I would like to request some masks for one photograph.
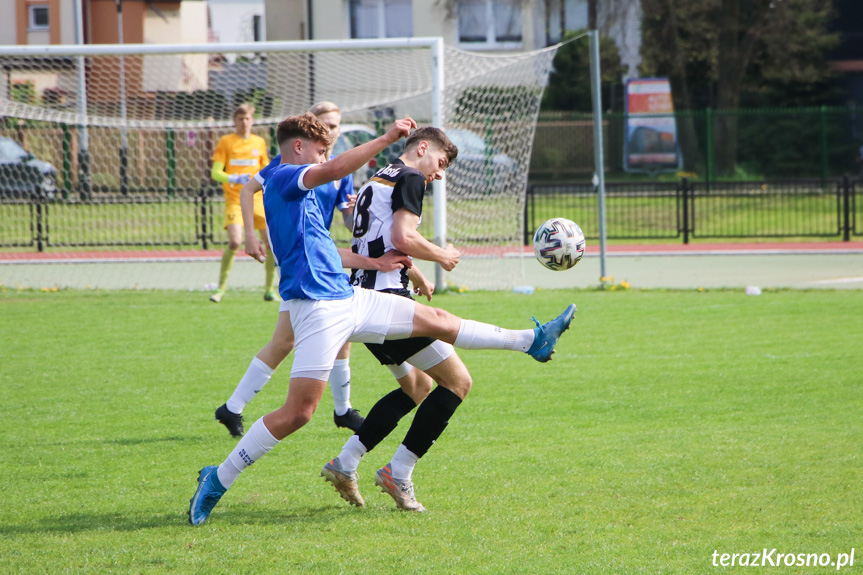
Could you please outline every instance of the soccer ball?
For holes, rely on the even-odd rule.
[[[553,218],[542,223],[536,231],[534,237],[534,252],[537,259],[543,266],[554,271],[560,271],[572,268],[582,259],[585,251],[586,243],[584,235],[581,229],[576,223],[564,218]]]

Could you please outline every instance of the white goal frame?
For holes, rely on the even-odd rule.
[[[210,44],[153,44],[0,46],[0,57],[45,58],[62,56],[69,57],[78,57],[78,105],[83,141],[86,142],[87,119],[86,80],[83,71],[83,58],[90,56],[170,55],[179,54],[216,54],[226,52],[240,53],[271,52],[302,52],[352,49],[356,51],[382,49],[426,49],[430,50],[432,77],[431,98],[432,106],[431,113],[432,125],[445,126],[444,97],[444,43],[442,37],[418,37],[412,38],[365,39],[328,41],[321,40]],[[433,182],[434,214],[434,242],[441,247],[446,247],[446,184],[445,179]],[[436,263],[435,268],[435,283],[439,286],[446,286],[444,270]],[[122,96],[125,104],[125,91]]]

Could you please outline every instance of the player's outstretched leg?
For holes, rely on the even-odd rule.
[[[556,318],[542,325],[534,317],[537,327],[534,328],[535,338],[533,343],[527,353],[536,360],[540,362],[546,362],[550,360],[551,356],[554,352],[554,347],[564,331],[568,329],[576,309],[576,304],[570,304],[562,314]]]
[[[417,302],[410,302],[412,310],[405,310],[401,303],[397,302],[391,331],[386,334],[386,339],[399,339],[405,337],[405,321],[401,318],[412,313],[409,336],[414,337],[425,336],[435,338],[463,349],[486,349],[505,350],[525,352],[538,361],[547,362],[550,358],[556,344],[562,334],[569,326],[576,309],[575,304],[570,304],[562,314],[555,319],[541,326],[531,329],[512,330],[474,320],[464,319],[438,308],[432,308]],[[381,294],[381,298],[391,294]]]
[[[190,499],[190,505],[188,513],[189,521],[193,526],[200,525],[205,522],[212,510],[226,491],[219,481],[217,473],[218,466],[213,465],[202,468],[199,473],[198,486],[193,498]]]
[[[342,469],[338,456],[325,465],[321,472],[321,476],[328,482],[333,485],[342,498],[351,504],[359,507],[364,505],[364,501],[358,489],[358,474],[355,472],[348,472]]]

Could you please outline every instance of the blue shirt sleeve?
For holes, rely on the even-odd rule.
[[[315,164],[304,165],[300,166],[289,164],[280,164],[267,175],[267,181],[266,192],[270,193],[274,191],[287,201],[295,201],[304,197],[308,194],[310,190],[305,188],[301,182],[302,178],[307,170],[314,166]]]

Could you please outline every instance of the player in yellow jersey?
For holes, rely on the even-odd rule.
[[[237,250],[243,243],[243,222],[240,204],[240,191],[244,183],[269,163],[265,139],[251,133],[255,108],[249,104],[242,104],[236,108],[233,117],[236,132],[220,138],[214,153],[211,177],[222,184],[225,198],[225,227],[228,237],[228,245],[223,254],[221,263],[218,290],[210,296],[210,302],[219,303],[225,294],[228,277],[232,268]],[[275,261],[267,245],[265,301],[273,301],[277,299],[275,288]],[[263,243],[266,247],[266,225],[262,195],[259,191],[254,198],[254,228],[259,231]]]

